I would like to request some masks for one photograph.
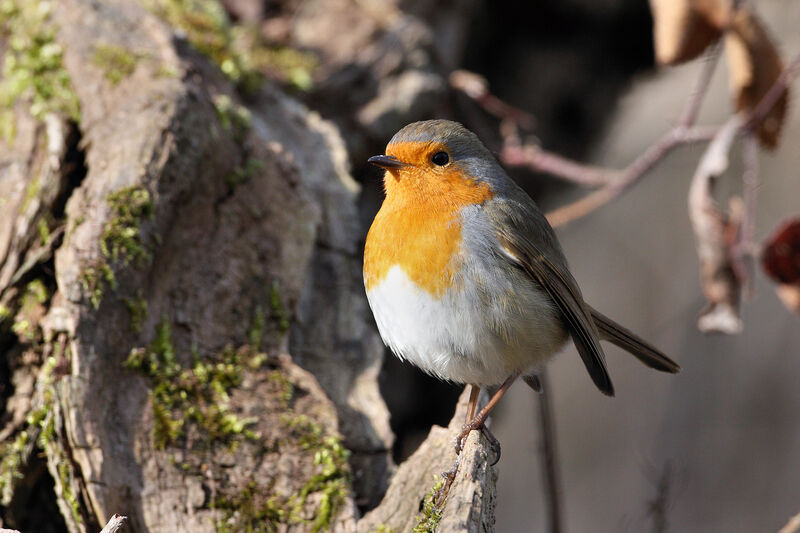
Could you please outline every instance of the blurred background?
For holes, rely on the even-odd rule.
[[[653,373],[613,346],[606,348],[617,397],[609,399],[596,392],[571,346],[550,365],[567,531],[620,532],[661,531],[777,531],[800,507],[800,323],[775,296],[774,285],[758,272],[753,297],[743,304],[744,332],[733,336],[700,334],[695,323],[705,303],[699,284],[698,263],[687,210],[687,191],[704,146],[689,146],[672,153],[630,192],[590,216],[556,230],[588,302],[658,345],[684,368],[677,377]],[[701,61],[675,67],[654,68],[650,12],[645,2],[612,0],[600,2],[537,2],[534,8],[499,2],[486,5],[471,33],[464,66],[487,77],[493,93],[536,116],[535,134],[544,146],[591,164],[622,169],[675,123],[700,72]],[[492,427],[503,446],[498,485],[497,531],[541,531],[546,525],[535,395],[526,386],[517,383],[496,410]],[[783,219],[799,214],[800,123],[795,92],[780,147],[774,153],[761,152],[756,239],[762,241]],[[399,433],[400,459],[424,433],[404,434],[446,397],[453,398],[461,389],[442,386],[415,375],[415,371],[389,357],[384,363],[385,393]],[[798,2],[778,1],[754,2],[787,60],[800,50]],[[584,194],[546,176],[528,174],[512,167],[509,171],[546,211]],[[700,116],[699,124],[722,124],[732,111],[725,65],[719,65]],[[733,154],[730,170],[719,186],[724,193],[740,189],[741,159]],[[398,392],[397,375],[408,376],[409,385]],[[436,422],[445,425],[450,411],[437,415]],[[408,402],[417,397],[417,410]]]

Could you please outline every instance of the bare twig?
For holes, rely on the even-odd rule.
[[[464,70],[454,70],[449,77],[449,83],[453,88],[461,91],[468,96],[493,115],[503,120],[511,121],[524,129],[530,129],[535,125],[535,120],[532,115],[499,99],[489,91],[488,82],[485,78],[475,73]]]
[[[686,144],[711,141],[719,132],[719,126],[702,127],[694,126],[720,55],[720,46],[718,42],[707,53],[705,63],[676,125],[664,134],[624,169],[610,169],[582,164],[546,150],[537,145],[523,143],[518,135],[516,126],[520,123],[518,110],[510,106],[497,106],[498,99],[489,93],[486,81],[477,76],[472,77],[461,70],[451,78],[451,86],[464,92],[490,113],[502,119],[504,144],[501,149],[500,158],[503,163],[512,166],[524,166],[535,172],[543,172],[576,184],[600,188],[574,202],[556,209],[546,215],[553,226],[562,225],[587,215],[602,206],[617,198],[631,187],[676,147]],[[794,78],[800,75],[800,54],[787,67],[772,87],[741,124],[737,134],[750,132],[761,123],[784,94]],[[750,202],[754,188],[745,191],[745,222],[752,227],[753,213]],[[745,227],[743,246],[750,246],[750,227]],[[752,180],[758,174],[750,173],[745,177]]]
[[[787,523],[778,533],[796,533],[800,532],[800,512],[798,514],[792,517]]]
[[[115,533],[120,530],[126,522],[127,518],[126,516],[122,516],[117,513],[110,518],[108,522],[105,526],[100,533]]]
[[[538,376],[541,387],[541,393],[537,395],[539,400],[539,422],[542,441],[542,461],[545,480],[545,490],[548,513],[548,532],[553,533],[559,533],[563,532],[561,489],[557,451],[555,429],[552,406],[549,396],[549,382],[546,370],[542,369]]]
[[[686,106],[678,122],[678,126],[687,128],[696,122],[701,107],[708,89],[720,55],[721,42],[718,41],[710,47],[704,58],[704,64],[700,74],[691,92]]]
[[[675,148],[681,145],[710,140],[716,135],[716,130],[707,128],[697,129],[693,128],[702,103],[710,85],[710,81],[717,64],[720,53],[719,45],[715,45],[709,53],[698,78],[677,124],[647,149],[621,172],[618,177],[609,179],[602,188],[572,203],[554,210],[546,215],[552,226],[562,225],[584,216],[615,199],[637,182],[652,168]]]
[[[732,250],[733,258],[733,266],[738,279],[742,282],[745,292],[749,294],[752,290],[755,257],[758,252],[758,246],[755,241],[756,199],[759,183],[758,142],[754,132],[748,131],[744,134],[743,141],[742,157],[744,169],[742,177],[743,190],[742,195],[743,202],[741,218],[741,229],[739,237]]]
[[[668,519],[667,514],[670,507],[670,499],[672,495],[674,480],[674,473],[671,463],[667,462],[664,466],[658,480],[656,487],[657,492],[654,498],[648,502],[648,514],[652,517],[654,526],[653,533],[666,533],[668,526]]]
[[[741,331],[742,326],[739,314],[740,284],[732,265],[730,250],[734,241],[731,237],[732,233],[738,235],[739,223],[722,212],[713,197],[713,180],[728,168],[728,154],[742,123],[742,119],[738,115],[729,119],[709,145],[699,163],[690,187],[688,200],[690,220],[694,231],[697,251],[701,269],[701,279],[708,306],[702,311],[698,321],[698,328],[705,332],[712,331],[735,333]]]

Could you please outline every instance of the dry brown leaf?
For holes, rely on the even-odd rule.
[[[727,0],[649,0],[654,21],[654,44],[657,63],[664,65],[674,65],[695,58],[711,44],[719,38],[729,17],[731,3]]]
[[[751,112],[776,81],[783,70],[783,64],[777,49],[768,34],[763,24],[754,13],[743,7],[732,16],[730,28],[725,37],[725,46],[729,71],[729,81],[737,110]],[[788,104],[788,90],[780,98],[756,129],[757,136],[762,146],[769,148],[776,147]]]

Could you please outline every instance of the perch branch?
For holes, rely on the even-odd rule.
[[[471,432],[460,455],[457,459],[453,449],[453,438],[461,430],[466,414],[469,394],[467,386],[459,401],[456,410],[448,428],[434,426],[426,439],[414,454],[399,466],[380,505],[366,514],[358,523],[358,531],[389,530],[407,532],[419,525],[420,511],[441,517],[436,533],[488,533],[494,530],[485,526],[494,523],[494,507],[496,499],[496,468],[491,464],[494,454],[489,443],[481,431]],[[437,505],[432,501],[443,491],[434,492],[438,476],[432,475],[453,460],[458,460],[458,474],[451,483],[446,500]],[[486,402],[486,395],[482,393],[480,403]]]

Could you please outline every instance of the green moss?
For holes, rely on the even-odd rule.
[[[7,506],[10,502],[13,496],[14,488],[17,481],[23,477],[21,471],[23,467],[27,464],[29,453],[28,447],[29,435],[27,430],[20,431],[12,442],[0,445],[0,488],[0,505]]]
[[[259,304],[256,308],[248,335],[249,344],[252,349],[256,351],[260,350],[263,338],[264,330],[266,323],[266,317],[263,309]]]
[[[160,64],[155,74],[159,78],[175,78],[179,76],[179,71],[173,66],[165,64]]]
[[[251,92],[259,86],[265,75],[283,82],[288,83],[302,90],[307,90],[312,87],[313,73],[320,62],[315,54],[286,47],[275,47],[266,45],[257,29],[243,25],[232,23],[218,0],[148,0],[149,8],[174,27],[183,31],[192,45],[201,53],[217,64],[223,73],[245,92]]]
[[[235,83],[246,90],[252,90],[260,84],[261,75],[253,70],[244,51],[237,44],[234,28],[221,4],[216,0],[149,0],[145,3],[149,8],[173,27],[183,31],[188,41],[201,53],[217,64],[223,73]]]
[[[51,22],[52,2],[44,0],[1,0],[0,5],[0,31],[5,37],[6,47],[0,83],[0,108],[6,111],[3,120],[13,119],[4,126],[2,133],[9,143],[14,138],[13,114],[7,113],[19,99],[29,102],[29,111],[36,119],[42,119],[47,113],[58,113],[76,121],[80,120],[79,102],[72,88],[70,78],[62,63],[63,50],[55,39],[55,30]]]
[[[211,450],[219,442],[234,450],[240,442],[257,440],[261,437],[250,428],[257,420],[242,417],[233,412],[230,400],[231,391],[241,384],[245,366],[256,370],[268,361],[264,354],[255,354],[252,345],[235,351],[230,347],[210,358],[202,359],[195,353],[189,366],[181,364],[174,345],[170,325],[164,320],[157,328],[155,337],[149,346],[133,350],[125,362],[126,368],[143,373],[152,382],[150,395],[154,418],[153,440],[157,449],[185,446],[189,435],[194,451]],[[231,496],[223,491],[210,505],[221,512],[216,528],[218,532],[248,531],[255,532],[277,532],[281,524],[305,525],[312,532],[327,531],[350,492],[349,451],[343,446],[339,437],[328,433],[322,425],[305,415],[292,415],[290,405],[295,393],[294,385],[279,369],[267,373],[269,382],[276,387],[284,414],[280,420],[287,442],[294,443],[312,456],[315,471],[293,495],[277,495],[271,488],[252,483],[239,493]],[[175,465],[188,473],[201,470],[198,466],[189,462],[182,462]],[[317,503],[311,518],[306,518],[308,498],[313,495]],[[253,331],[264,329],[264,312],[255,316]],[[252,333],[250,341],[260,341],[259,335]]]
[[[41,189],[41,182],[39,176],[37,172],[32,178],[26,189],[25,194],[22,204],[20,208],[20,212],[25,212],[31,204],[31,202],[37,198]]]
[[[40,218],[37,222],[37,229],[41,245],[46,245],[49,239],[51,234],[49,226],[45,218]]]
[[[49,294],[42,280],[38,279],[34,279],[26,285],[23,297],[23,306],[35,303],[43,304],[49,299]]]
[[[256,482],[251,482],[241,493],[232,498],[221,497],[213,502],[212,507],[219,510],[223,511],[222,516],[215,524],[216,533],[237,533],[243,531],[250,533],[274,533],[278,531],[277,525],[285,521],[286,512],[274,496],[263,503],[259,504],[259,491]]]
[[[236,103],[227,94],[220,94],[213,97],[213,103],[219,120],[223,128],[232,134],[234,139],[237,143],[241,143],[245,138],[252,127],[252,116],[248,109]]]
[[[214,501],[211,507],[223,511],[222,517],[216,524],[216,532],[221,533],[244,531],[269,533],[282,530],[281,525],[303,525],[312,532],[328,531],[334,518],[349,494],[350,474],[348,463],[349,451],[342,445],[338,436],[327,434],[321,425],[304,415],[294,416],[287,414],[281,418],[284,429],[301,448],[313,454],[315,465],[318,471],[310,477],[296,493],[288,497],[275,494],[273,490],[264,490],[254,482],[233,498],[221,497]],[[303,518],[307,499],[312,493],[319,500],[312,519]],[[270,380],[283,384],[289,381],[276,370],[270,373]],[[289,382],[288,393],[292,390]],[[270,494],[265,499],[264,493]]]
[[[309,91],[313,86],[313,74],[319,65],[318,57],[312,52],[302,51],[287,47],[273,47],[255,46],[253,50],[252,63],[257,70],[269,73],[273,77],[290,84],[303,91]]]
[[[102,260],[94,265],[86,267],[81,273],[80,282],[84,292],[88,297],[94,309],[98,308],[108,286],[114,291],[116,288],[116,280],[115,275],[106,261]]]
[[[278,283],[274,282],[270,289],[270,305],[272,313],[272,318],[277,322],[279,333],[286,333],[290,328],[289,316],[285,308],[282,300]]]
[[[135,298],[124,298],[124,302],[130,314],[130,330],[136,333],[140,333],[142,329],[142,324],[147,319],[148,307],[147,301],[143,298],[141,290],[139,290]]]
[[[350,486],[350,475],[348,463],[350,452],[342,444],[338,436],[327,435],[320,424],[303,415],[283,420],[292,435],[297,439],[303,449],[314,452],[314,464],[320,467],[320,471],[309,479],[297,494],[289,498],[290,520],[298,521],[309,494],[316,493],[320,498],[314,517],[310,522],[311,532],[328,531],[331,521],[347,498]]]
[[[442,506],[437,506],[435,502],[435,498],[438,491],[443,487],[445,482],[443,478],[437,476],[437,481],[428,493],[424,500],[422,512],[418,518],[417,524],[412,530],[413,533],[435,533],[437,527],[443,515],[443,511]]]
[[[80,280],[84,291],[94,308],[98,308],[107,288],[116,289],[116,278],[110,263],[118,263],[125,266],[133,262],[140,267],[150,262],[152,258],[150,247],[144,243],[141,233],[141,225],[145,219],[153,220],[154,208],[150,194],[143,186],[133,186],[118,190],[108,195],[106,199],[111,211],[100,240],[102,258],[96,259],[94,263],[84,268]]]
[[[279,397],[283,408],[286,409],[289,407],[289,403],[292,399],[294,395],[294,385],[285,377],[284,373],[279,370],[274,370],[269,373],[268,377],[271,382],[276,385],[280,393]]]
[[[173,344],[170,326],[165,320],[158,326],[156,337],[148,347],[133,350],[125,362],[125,367],[142,372],[151,380],[152,388],[150,393],[154,419],[154,441],[157,448],[162,449],[182,443],[190,426],[202,437],[194,445],[209,449],[216,443],[221,442],[235,448],[240,439],[258,439],[259,435],[249,428],[257,421],[251,418],[242,418],[231,411],[229,391],[241,383],[243,367],[250,352],[246,350],[225,349],[214,358],[203,360],[196,356],[189,367],[182,366],[178,361]]]
[[[72,488],[73,480],[73,472],[69,462],[70,461],[66,459],[58,462],[57,469],[61,490],[61,498],[68,504],[73,520],[78,524],[83,524],[83,519],[80,510],[80,504]]]
[[[105,78],[114,86],[133,73],[140,58],[140,56],[131,52],[122,46],[105,44],[98,44],[94,48],[91,60],[92,64],[102,70]]]
[[[154,215],[154,208],[150,194],[143,186],[131,186],[111,193],[106,200],[112,211],[112,215],[106,224],[100,242],[102,254],[113,262],[119,261],[126,266],[131,261],[136,261],[138,266],[142,266],[151,260],[151,254],[149,248],[144,245],[141,235],[141,224],[144,219],[152,220]]]
[[[235,190],[240,185],[249,181],[256,172],[264,167],[263,161],[251,158],[247,160],[244,167],[237,167],[226,177],[226,181],[231,190]]]
[[[42,307],[50,297],[47,289],[43,282],[39,279],[34,279],[26,285],[19,298],[19,309],[14,318],[14,322],[12,326],[12,331],[18,336],[21,341],[28,342],[34,342],[38,336],[38,320],[43,314]]]
[[[51,372],[55,365],[55,360],[52,356],[45,361],[41,384],[44,389],[39,406],[28,413],[24,428],[18,432],[13,441],[4,443],[0,447],[0,505],[7,506],[10,502],[14,494],[14,489],[17,481],[22,478],[22,469],[26,466],[36,444],[45,451],[54,438],[55,429],[53,412],[53,403],[54,399],[51,387]]]

